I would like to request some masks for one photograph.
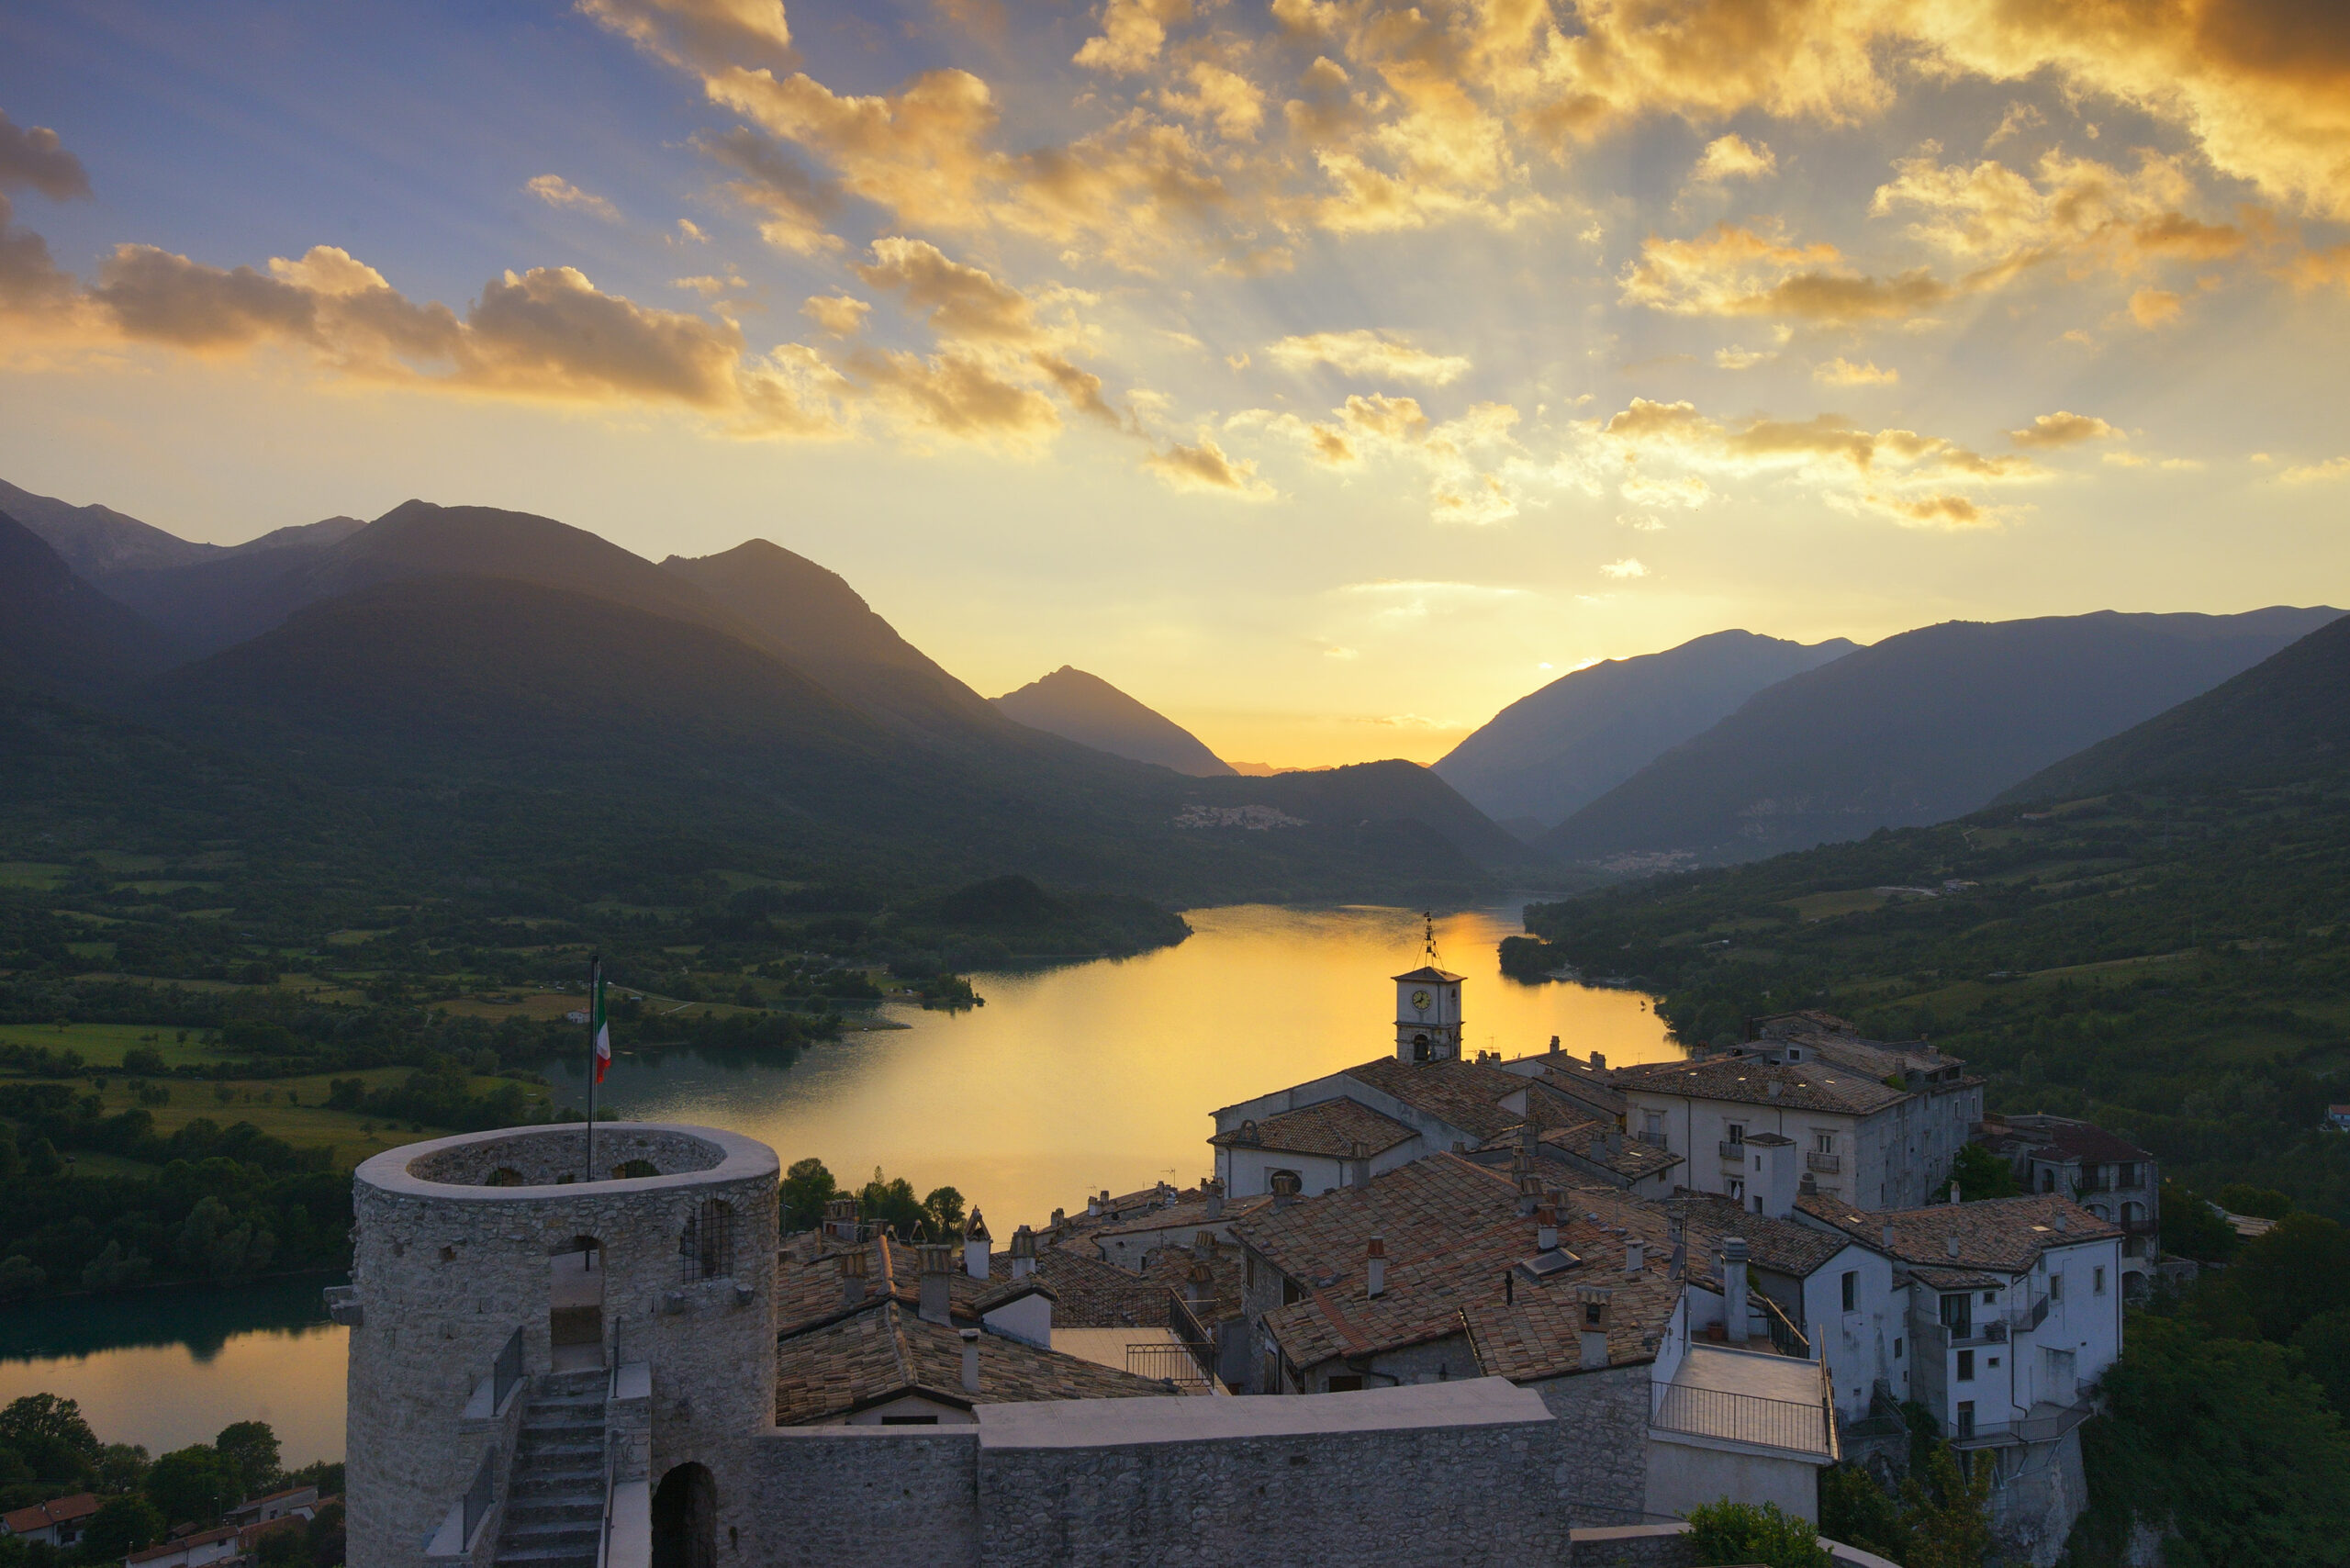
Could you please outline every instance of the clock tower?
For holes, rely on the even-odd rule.
[[[1396,987],[1396,1056],[1399,1060],[1416,1062],[1460,1059],[1462,1021],[1460,992],[1464,977],[1429,964],[1393,978]]]

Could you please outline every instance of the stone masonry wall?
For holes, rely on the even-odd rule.
[[[600,1242],[607,1356],[652,1368],[652,1479],[685,1460],[700,1460],[716,1474],[721,1538],[753,1489],[746,1465],[750,1435],[773,1426],[775,1246],[778,1172],[772,1152],[737,1138],[744,1148],[722,1171],[520,1189],[431,1184],[411,1180],[397,1149],[364,1166],[355,1180],[354,1287],[363,1319],[351,1332],[347,1427],[349,1560],[352,1568],[417,1568],[423,1542],[472,1479],[487,1439],[460,1432],[466,1399],[518,1326],[523,1330],[525,1372],[534,1378],[549,1370],[550,1257],[587,1236]],[[679,1245],[688,1217],[710,1197],[728,1202],[734,1215],[733,1272],[725,1278],[683,1282]]]
[[[1561,1506],[1577,1523],[1590,1525],[1633,1525],[1653,1518],[1646,1513],[1648,1428],[1651,1366],[1643,1363],[1553,1379],[1531,1385],[1557,1421],[1561,1437],[1550,1481]]]
[[[868,1568],[977,1568],[980,1562],[976,1500],[977,1427],[893,1428],[841,1426],[778,1429],[754,1440],[748,1449],[750,1488],[737,1557],[721,1533],[720,1568],[833,1568],[847,1562]]]
[[[492,1173],[503,1168],[520,1176],[520,1185],[553,1185],[568,1177],[576,1181],[585,1172],[587,1154],[585,1125],[567,1128],[518,1129],[486,1137],[464,1141],[412,1160],[408,1173],[424,1182],[460,1186],[487,1185]],[[704,1171],[719,1166],[725,1151],[705,1138],[666,1129],[598,1125],[595,1151],[596,1166],[608,1176],[613,1167],[640,1159],[651,1162],[663,1176]]]

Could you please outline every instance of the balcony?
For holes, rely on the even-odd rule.
[[[1742,1165],[1745,1159],[1745,1148],[1742,1141],[1733,1140],[1724,1140],[1718,1145],[1720,1159],[1726,1162],[1736,1162]]]
[[[1806,1158],[1807,1170],[1814,1172],[1830,1174],[1840,1174],[1841,1170],[1841,1154],[1830,1152],[1809,1151]]]

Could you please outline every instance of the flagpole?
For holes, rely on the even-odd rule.
[[[597,1011],[601,992],[600,954],[591,958],[591,966],[588,1033],[589,1083],[586,1143],[587,1161],[586,1181],[595,1181],[594,1137],[598,1066],[596,1046]]]

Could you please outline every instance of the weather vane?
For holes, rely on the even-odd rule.
[[[1431,967],[1441,967],[1433,930],[1433,912],[1424,912],[1424,955],[1427,961]]]

